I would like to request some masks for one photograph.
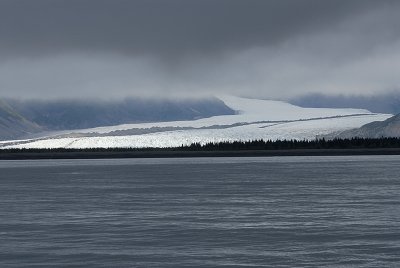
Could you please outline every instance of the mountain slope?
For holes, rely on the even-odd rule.
[[[360,128],[348,130],[340,133],[328,136],[328,138],[350,138],[354,137],[367,138],[395,137],[400,137],[400,114],[391,117],[384,121],[378,121],[369,123],[360,127]]]
[[[313,139],[318,135],[325,135],[332,132],[348,130],[375,121],[382,121],[392,116],[387,114],[375,114],[365,110],[353,109],[331,109],[303,108],[279,101],[248,99],[229,96],[222,96],[222,101],[237,113],[230,115],[222,115],[188,121],[155,122],[135,124],[126,124],[114,126],[93,128],[71,131],[66,131],[49,134],[45,137],[38,139],[1,143],[0,147],[7,148],[69,148],[146,147],[174,147],[191,144],[196,142],[201,143],[226,141],[263,139],[267,140],[286,139]]]
[[[19,114],[11,107],[4,101],[0,100],[0,140],[13,139],[19,138],[35,133],[42,131],[42,128],[36,124],[29,121]]]
[[[119,101],[94,101],[72,100],[34,101],[9,101],[15,110],[29,120],[39,125],[48,130],[63,130],[89,128],[103,126],[108,126],[131,123],[168,121],[177,120],[190,120],[218,115],[234,114],[234,111],[228,107],[222,102],[215,98],[176,100],[169,100],[163,99],[157,100],[136,98],[138,99],[127,99]]]

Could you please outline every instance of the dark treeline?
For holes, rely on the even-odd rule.
[[[278,140],[274,141],[270,140],[256,140],[243,142],[239,141],[214,143],[209,143],[202,145],[198,143],[191,144],[190,146],[182,147],[182,149],[211,151],[214,150],[279,150],[302,149],[357,149],[370,148],[368,149],[377,148],[400,148],[400,138],[381,138],[377,139],[363,138],[354,138],[350,139],[339,139],[327,140],[323,139],[309,140]]]
[[[400,138],[354,138],[350,139],[339,139],[327,140],[323,139],[309,140],[275,140],[277,141],[267,140],[239,141],[211,143],[204,144],[194,143],[188,146],[183,146],[171,148],[97,148],[75,149],[58,148],[54,149],[4,149],[0,150],[0,154],[5,153],[31,152],[35,153],[56,152],[133,152],[149,151],[153,152],[172,151],[230,151],[253,150],[280,150],[313,149],[368,149],[391,148],[400,148]]]

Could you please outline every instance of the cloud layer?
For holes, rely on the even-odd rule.
[[[32,98],[87,97],[117,98],[134,95],[161,96],[232,94],[263,97],[284,98],[311,92],[328,93],[370,94],[398,89],[400,85],[400,26],[400,2],[387,0],[379,1],[338,0],[334,1],[304,0],[282,0],[278,1],[250,0],[202,0],[140,0],[136,1],[120,0],[35,0],[2,0],[0,4],[0,96]]]

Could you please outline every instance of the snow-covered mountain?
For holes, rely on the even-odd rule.
[[[223,115],[195,120],[183,121],[158,122],[134,124],[126,124],[108,127],[103,127],[51,133],[42,138],[19,141],[0,142],[0,147],[5,148],[72,148],[145,147],[173,147],[190,144],[196,142],[200,143],[241,140],[268,139],[274,140],[279,139],[313,139],[317,136],[339,131],[343,131],[361,126],[374,121],[382,121],[392,116],[391,114],[380,114],[372,113],[366,110],[356,109],[303,108],[279,101],[249,99],[230,96],[219,97],[227,106],[236,111],[235,115]]]

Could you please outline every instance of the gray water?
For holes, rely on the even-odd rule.
[[[400,157],[396,156],[312,157],[165,159],[0,161],[0,267],[322,267],[400,267]]]

